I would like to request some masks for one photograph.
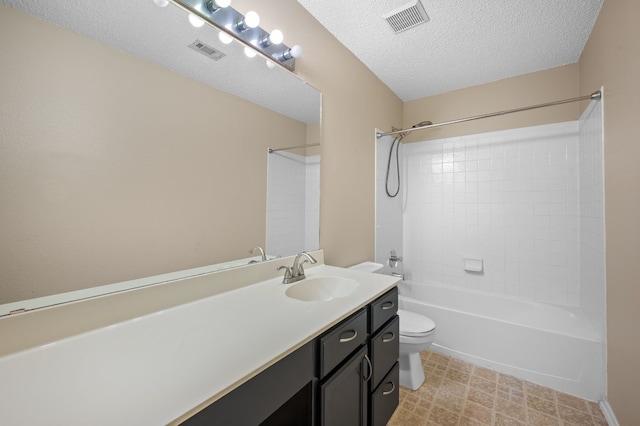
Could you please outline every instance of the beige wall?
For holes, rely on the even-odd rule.
[[[0,5],[0,259],[0,303],[132,279],[249,256],[249,250],[257,244],[264,245],[265,231],[267,146],[298,145],[305,137],[308,126],[283,116],[11,9]],[[252,126],[243,124],[246,117],[251,116]]]
[[[608,398],[620,425],[640,425],[640,411],[637,398],[640,381],[640,339],[638,329],[640,322],[640,288],[637,268],[640,257],[640,226],[638,222],[640,207],[640,127],[638,123],[640,116],[640,23],[640,3],[636,0],[606,0],[579,62],[580,87],[582,91],[598,85],[604,86],[605,223],[606,227],[608,390]]]
[[[578,92],[578,64],[574,64],[537,72],[411,101],[404,103],[403,127],[407,128],[419,122],[427,120],[437,123],[533,105],[580,96]],[[406,137],[405,142],[419,141],[472,134],[572,120],[579,118],[579,103],[569,103],[552,107],[544,108],[452,125],[417,131]],[[587,90],[586,95],[597,90],[598,86]]]

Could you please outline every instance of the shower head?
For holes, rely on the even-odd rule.
[[[431,125],[434,124],[430,121],[423,121],[413,125],[411,128],[412,129],[425,126]],[[409,132],[400,132],[397,137],[400,141],[401,140],[405,137],[406,137]],[[393,129],[394,131],[396,130],[394,129]]]
[[[413,125],[412,128],[421,127],[434,124],[430,121],[423,121]]]

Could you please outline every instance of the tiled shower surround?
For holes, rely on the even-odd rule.
[[[268,160],[267,195],[267,223],[266,250],[268,255],[279,256],[289,255],[319,248],[319,196],[320,156],[303,156],[282,151],[269,154]]]
[[[384,182],[390,138],[380,139],[377,180],[377,261],[383,261],[392,247],[404,256],[403,268],[409,280],[430,282],[545,302],[585,307],[602,314],[604,307],[604,244],[602,180],[602,107],[595,101],[585,112],[580,120],[511,130],[406,144],[401,147],[402,200],[387,198],[384,194]],[[483,272],[466,272],[462,266],[464,257],[483,259]]]

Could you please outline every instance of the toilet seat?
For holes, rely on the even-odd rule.
[[[424,336],[432,332],[435,328],[435,323],[429,318],[419,314],[401,309],[398,309],[398,315],[400,318],[400,336],[419,337]]]

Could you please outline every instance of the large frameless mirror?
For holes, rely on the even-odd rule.
[[[277,192],[270,184],[271,156],[303,158],[306,170],[319,169],[319,149],[288,150],[293,146],[319,143],[321,93],[281,66],[268,67],[263,57],[248,58],[241,43],[222,44],[217,30],[207,25],[196,29],[189,24],[185,11],[175,6],[159,7],[151,0],[134,2],[119,0],[104,2],[56,0],[0,0],[0,95],[3,100],[0,110],[0,240],[0,315],[151,283],[145,277],[160,276],[171,280],[173,271],[190,270],[199,273],[217,268],[237,267],[262,258],[254,247],[266,247],[266,257],[285,256],[318,248],[318,215],[306,210],[302,232],[310,246],[273,240],[272,219],[266,213]],[[317,208],[320,187],[314,189],[304,209]],[[279,208],[285,208],[286,199],[279,199]],[[209,47],[221,54],[208,56]]]

